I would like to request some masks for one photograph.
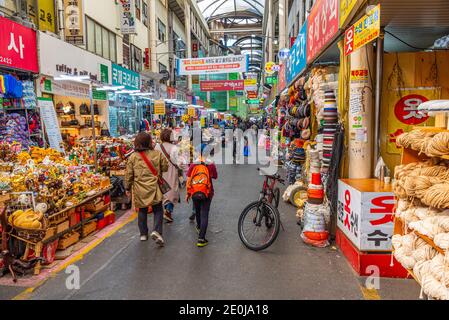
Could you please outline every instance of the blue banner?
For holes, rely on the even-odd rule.
[[[289,57],[287,61],[287,83],[290,84],[296,76],[300,74],[307,66],[307,45],[306,47],[307,41],[307,20],[302,27],[291,49],[290,48],[290,53]]]

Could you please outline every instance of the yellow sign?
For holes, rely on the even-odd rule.
[[[201,117],[200,122],[201,127],[205,127],[206,125],[206,121],[205,117]]]
[[[379,37],[380,33],[380,4],[372,9],[345,32],[345,40],[344,45],[345,55],[348,55],[355,51]]]
[[[276,71],[274,71],[273,68],[275,65],[275,63],[271,61],[270,61],[265,64],[265,72],[268,74],[272,74]]]
[[[257,86],[257,79],[245,79],[244,82],[244,86],[246,87],[250,87]]]
[[[37,0],[38,6],[38,10],[37,14],[38,24],[39,30],[44,31],[49,31],[54,33],[55,31],[55,10],[54,1],[52,0],[39,0],[38,2]],[[32,1],[27,1],[30,2],[34,2]]]
[[[436,88],[432,89],[419,89],[405,90],[401,91],[401,95],[400,97],[397,90],[388,90],[384,97],[387,104],[388,112],[387,128],[388,132],[387,145],[387,152],[391,154],[401,154],[401,149],[396,146],[395,142],[397,137],[402,133],[411,131],[414,126],[425,125],[432,126],[434,122],[434,118],[418,112],[417,107],[422,103],[429,100],[438,100],[441,96],[441,88]]]
[[[357,4],[358,4],[357,9],[360,5],[361,1],[359,0],[340,0],[340,27],[343,27],[351,13],[354,9]]]
[[[230,97],[229,100],[229,106],[232,107],[236,107],[238,103],[238,101],[236,97]]]
[[[154,103],[154,114],[157,115],[165,115],[165,101],[163,100],[155,100]]]
[[[196,115],[196,111],[194,107],[188,107],[188,112],[187,114],[192,117],[195,117]]]

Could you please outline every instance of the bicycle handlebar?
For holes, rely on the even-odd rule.
[[[284,185],[285,185],[285,180],[281,178],[279,174],[276,174],[272,175],[266,175],[268,178],[276,180],[280,183]],[[261,171],[261,168],[257,168],[258,171]]]

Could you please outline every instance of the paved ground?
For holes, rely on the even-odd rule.
[[[139,242],[137,222],[130,223],[97,247],[75,264],[80,268],[81,286],[79,290],[67,290],[66,285],[67,274],[62,272],[31,293],[30,299],[364,299],[361,288],[365,280],[356,276],[340,252],[334,248],[319,249],[307,246],[301,241],[293,207],[283,203],[279,206],[286,231],[281,232],[275,244],[266,251],[256,253],[248,250],[241,244],[237,232],[237,222],[240,213],[247,203],[257,199],[262,180],[257,174],[255,166],[224,166],[219,168],[220,180],[215,184],[216,196],[212,206],[208,236],[210,243],[208,247],[200,249],[195,246],[196,234],[193,224],[189,222],[190,206],[184,203],[176,208],[175,224],[165,225],[164,234],[167,243],[165,248],[158,248],[151,242]],[[420,289],[413,280],[392,280],[382,279],[379,294],[382,299],[418,299]],[[0,287],[0,299],[13,297],[16,292],[1,293],[6,288]]]

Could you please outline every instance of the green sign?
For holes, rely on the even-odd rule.
[[[273,76],[268,77],[266,79],[266,83],[271,85],[276,84],[277,84],[277,77]]]
[[[260,104],[260,100],[258,99],[247,99],[246,102],[246,104]]]
[[[105,84],[108,84],[109,82],[109,71],[108,66],[101,64],[100,65],[100,72],[101,82]]]
[[[93,94],[93,99],[96,100],[107,100],[107,92],[105,91],[100,91],[93,89],[92,96]]]
[[[140,74],[122,67],[116,64],[112,64],[112,85],[117,86],[124,86],[126,90],[140,90],[141,86],[140,79]]]
[[[239,74],[237,73],[229,73],[228,80],[238,80],[239,78]]]
[[[48,92],[52,92],[52,81],[47,79],[44,82],[44,90]]]

